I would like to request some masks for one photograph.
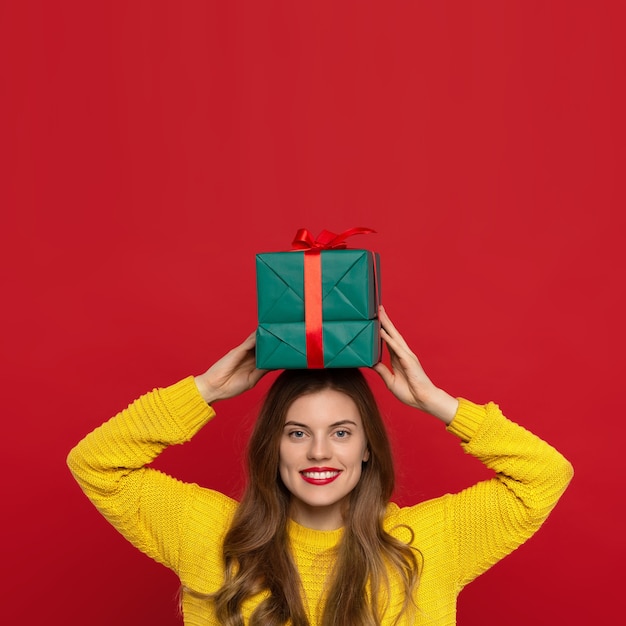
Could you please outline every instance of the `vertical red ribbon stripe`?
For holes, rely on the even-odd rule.
[[[321,287],[322,283],[321,260],[321,249],[312,249],[304,252],[304,285],[305,307],[305,317],[307,364],[308,368],[324,368],[322,300]]]
[[[299,229],[292,243],[292,250],[304,250],[304,287],[305,309],[305,324],[307,359],[307,368],[324,368],[322,294],[321,250],[342,249],[347,247],[345,240],[353,235],[375,233],[371,228],[355,227],[338,234],[324,230],[315,239],[307,229]]]

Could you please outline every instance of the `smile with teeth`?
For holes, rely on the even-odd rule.
[[[305,481],[312,484],[321,485],[327,484],[335,480],[341,473],[341,471],[336,469],[318,468],[312,468],[299,472]]]

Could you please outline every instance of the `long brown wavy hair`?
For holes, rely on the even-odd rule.
[[[384,512],[394,489],[394,471],[390,443],[374,396],[363,374],[357,369],[323,369],[319,370],[285,370],[275,380],[268,392],[249,441],[247,455],[248,481],[242,500],[224,541],[225,582],[213,597],[218,621],[226,626],[243,626],[242,602],[263,590],[270,593],[255,609],[249,622],[252,626],[280,626],[288,622],[294,626],[309,626],[302,600],[300,579],[288,546],[287,527],[290,496],[279,475],[279,447],[288,408],[298,397],[330,388],[344,393],[353,399],[361,416],[370,454],[368,461],[364,463],[360,480],[350,495],[344,517],[344,532],[337,548],[336,561],[323,614],[322,626],[379,626],[381,591],[389,591],[388,568],[395,573],[404,586],[404,601],[400,615],[414,611],[413,596],[418,582],[419,568],[416,550],[388,534],[383,527]]]

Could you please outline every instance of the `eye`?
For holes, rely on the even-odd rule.
[[[336,437],[340,439],[349,437],[350,433],[348,430],[339,430],[335,432]]]
[[[305,435],[304,431],[300,430],[289,431],[289,437],[296,439],[300,439],[304,437]]]

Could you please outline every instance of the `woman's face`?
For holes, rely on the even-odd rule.
[[[357,484],[361,476],[362,463],[370,457],[360,414],[354,401],[344,393],[329,389],[324,390],[302,396],[294,401],[287,412],[280,444],[279,472],[283,482],[292,495],[290,513],[293,520],[306,527],[322,530],[336,529],[343,525],[342,508],[344,501]]]

